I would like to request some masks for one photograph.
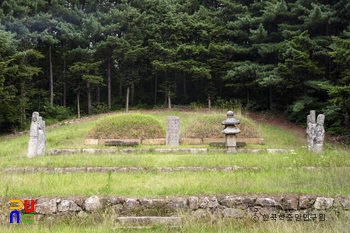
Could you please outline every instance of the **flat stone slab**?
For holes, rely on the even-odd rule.
[[[72,154],[81,153],[81,150],[79,149],[53,149],[49,151],[49,155],[53,155],[66,154]]]
[[[154,150],[154,151],[158,153],[174,153],[178,152],[187,153],[207,153],[208,149],[204,148],[158,148]]]
[[[213,142],[209,143],[210,146],[215,147],[225,147],[225,142]],[[248,144],[247,143],[243,142],[236,142],[236,147],[244,147]]]
[[[118,217],[117,219],[118,223],[125,225],[140,226],[148,226],[158,224],[173,226],[177,226],[180,227],[182,223],[181,217],[168,217],[148,216],[141,216],[139,217]]]
[[[243,148],[241,149],[237,149],[237,152],[242,153],[259,153],[266,152],[266,150],[264,149],[249,149]]]
[[[104,145],[107,146],[137,146],[140,144],[136,141],[131,141],[115,140],[108,140],[104,142]]]
[[[98,145],[99,141],[98,139],[93,139],[89,138],[91,139],[85,139],[84,141],[84,145]]]

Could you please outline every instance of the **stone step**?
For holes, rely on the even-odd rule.
[[[106,140],[104,143],[105,146],[138,146],[139,144],[139,143],[135,141],[131,141],[117,140]]]
[[[165,225],[173,227],[180,227],[182,223],[181,217],[169,217],[149,216],[139,216],[135,217],[118,217],[117,220],[118,225],[122,227],[145,227],[155,225]]]

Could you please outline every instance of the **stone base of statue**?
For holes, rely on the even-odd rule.
[[[225,145],[227,149],[227,153],[236,153],[236,135],[232,134],[233,135],[226,135],[225,141]]]

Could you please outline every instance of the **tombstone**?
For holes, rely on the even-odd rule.
[[[306,131],[307,137],[307,144],[308,150],[313,152],[318,153],[322,152],[323,148],[323,144],[325,135],[324,125],[325,115],[321,114],[320,113],[317,117],[317,123],[316,120],[316,114],[314,110],[311,110],[309,115],[307,117],[307,127]]]
[[[45,131],[45,123],[40,116],[38,112],[33,112],[29,138],[28,149],[27,157],[31,158],[40,155],[44,155],[45,153],[45,146],[46,142]]]
[[[173,146],[179,146],[179,117],[175,116],[167,116],[166,119],[166,145]]]

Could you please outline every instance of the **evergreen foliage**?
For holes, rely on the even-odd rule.
[[[349,22],[350,4],[345,0],[335,2],[323,0],[268,0],[264,1],[242,0],[235,1],[225,0],[206,1],[188,0],[68,0],[5,0],[0,3],[0,124],[0,132],[7,132],[24,128],[29,122],[32,111],[45,111],[49,105],[54,109],[67,108],[78,116],[119,109],[125,105],[126,89],[130,90],[130,105],[155,106],[161,104],[188,104],[194,102],[204,104],[208,101],[239,99],[244,106],[258,110],[270,110],[287,111],[292,121],[303,124],[310,109],[329,114],[326,123],[336,135],[349,133],[350,88]]]

